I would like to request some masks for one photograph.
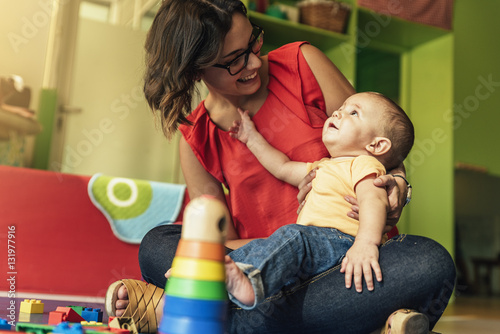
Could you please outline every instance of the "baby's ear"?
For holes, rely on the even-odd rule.
[[[373,141],[369,144],[366,146],[366,150],[375,156],[380,156],[386,154],[391,149],[392,145],[391,140],[385,137],[375,137]]]

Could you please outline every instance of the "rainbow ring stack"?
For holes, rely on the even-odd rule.
[[[181,237],[172,265],[171,275],[165,287],[165,300],[163,316],[158,331],[163,334],[220,334],[224,333],[227,308],[227,293],[225,283],[225,269],[224,265],[225,249],[224,245],[228,213],[225,205],[215,198],[207,196],[203,196],[193,200],[186,206]]]

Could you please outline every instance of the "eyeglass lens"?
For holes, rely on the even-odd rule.
[[[229,68],[231,74],[236,74],[242,70],[247,65],[249,57],[250,52],[257,54],[259,53],[262,47],[263,43],[263,32],[261,31],[259,35],[254,39],[250,46],[246,51],[237,58],[232,61]]]

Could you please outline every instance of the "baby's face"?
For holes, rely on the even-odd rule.
[[[377,137],[381,135],[383,128],[382,129],[381,103],[385,103],[382,98],[373,94],[365,93],[359,93],[349,97],[339,109],[332,114],[326,121],[323,128],[322,138],[325,145],[332,157],[339,156],[355,156],[366,153],[365,147]]]

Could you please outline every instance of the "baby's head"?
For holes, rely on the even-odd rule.
[[[374,92],[366,92],[353,95],[346,100],[339,110],[335,111],[331,117],[326,121],[323,130],[323,141],[332,157],[345,156],[355,156],[368,154],[374,156],[383,163],[387,170],[393,169],[401,164],[408,154],[414,142],[414,129],[411,121],[401,107],[385,96]]]

